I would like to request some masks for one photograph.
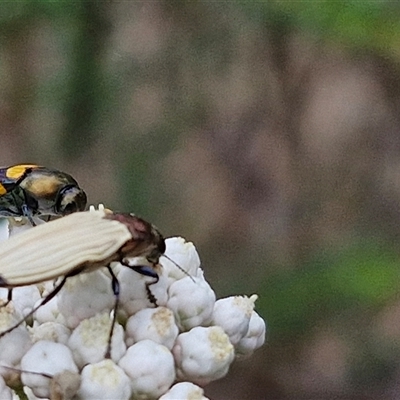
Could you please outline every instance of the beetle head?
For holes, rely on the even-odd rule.
[[[131,239],[126,242],[120,250],[121,255],[125,258],[134,257],[144,257],[153,265],[158,264],[160,257],[165,253],[165,241],[158,229],[148,222],[132,214],[118,213],[114,213],[112,214],[107,214],[104,218],[112,219],[124,224],[128,229],[131,235]]]
[[[67,215],[78,211],[82,211],[86,208],[87,198],[85,192],[76,185],[65,185],[59,192],[57,196],[55,207],[55,213],[58,215]]]

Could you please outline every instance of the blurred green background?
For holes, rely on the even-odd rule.
[[[400,399],[400,3],[385,1],[98,1],[20,1],[0,3],[0,158],[2,166],[30,162],[58,168],[72,174],[86,191],[91,204],[102,202],[112,209],[135,212],[157,225],[166,236],[181,235],[197,244],[207,277],[218,296],[259,293],[257,311],[269,322],[269,342],[250,358],[236,361],[227,377],[206,387],[206,396],[216,400],[269,399]]]

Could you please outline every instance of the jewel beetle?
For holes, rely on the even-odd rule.
[[[51,221],[13,236],[0,244],[0,287],[11,288],[33,284],[61,277],[63,278],[45,298],[23,319],[8,329],[0,333],[0,337],[13,330],[56,295],[61,289],[69,277],[103,267],[107,268],[111,276],[112,289],[115,297],[113,318],[109,336],[106,357],[110,357],[111,339],[116,319],[119,297],[119,282],[110,266],[111,262],[118,261],[123,265],[141,274],[155,278],[152,282],[146,283],[146,289],[150,300],[154,299],[151,294],[149,286],[157,282],[159,278],[156,272],[160,257],[164,254],[166,248],[164,239],[160,232],[150,223],[132,214],[114,213],[108,210],[78,212],[56,220]],[[128,258],[141,257],[147,259],[148,265],[130,265]]]
[[[74,178],[68,174],[58,170],[31,164],[21,164],[0,169],[0,216],[6,216],[10,217],[23,216],[28,218],[33,226],[34,224],[32,217],[37,215],[64,216],[79,211],[83,211],[86,206],[87,198],[85,193],[78,185]]]

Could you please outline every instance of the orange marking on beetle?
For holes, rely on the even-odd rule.
[[[0,196],[1,196],[7,193],[7,191],[4,186],[0,184]]]
[[[58,189],[60,185],[60,180],[56,177],[47,176],[45,177],[38,178],[28,184],[26,189],[36,194],[34,196],[42,197],[46,198],[49,195],[53,196]]]
[[[29,168],[37,168],[38,166],[39,165],[29,164],[20,164],[22,165],[17,165],[9,168],[7,169],[6,174],[7,178],[16,180],[22,176],[26,171]]]

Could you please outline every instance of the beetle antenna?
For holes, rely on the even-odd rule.
[[[164,254],[161,256],[164,257],[174,264],[176,267],[186,275],[191,278],[192,281],[195,282],[194,278],[186,271],[172,259],[168,256]]]

